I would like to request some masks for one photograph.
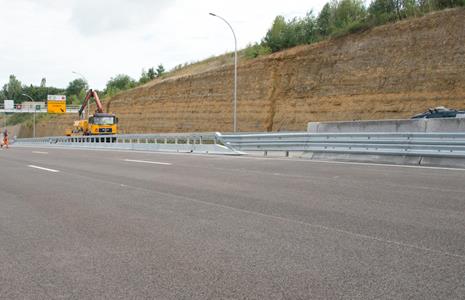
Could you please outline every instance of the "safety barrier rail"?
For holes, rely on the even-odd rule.
[[[276,151],[292,152],[294,151],[311,152],[344,153],[350,153],[392,155],[403,155],[453,157],[465,157],[465,133],[321,133],[291,132],[289,133],[271,133],[229,134],[219,134],[218,138],[222,140],[224,145],[233,149],[246,152],[257,151],[269,152]]]
[[[43,105],[39,110],[34,107],[26,106],[27,105],[16,104],[13,109],[9,109],[5,110],[3,104],[0,104],[0,113],[47,113],[47,107],[43,107]],[[67,105],[66,108],[66,113],[78,113],[80,106],[72,105]]]
[[[210,153],[233,154],[238,154],[220,143],[217,133],[169,133],[167,134],[128,134],[110,135],[88,136],[69,136],[49,137],[27,138],[15,139],[14,145],[25,146],[67,147],[82,148],[96,148],[113,149],[136,150],[159,151],[182,152]]]
[[[44,137],[39,138],[17,139],[14,143],[21,145],[70,146],[85,148],[106,148],[140,150],[185,152],[218,153],[236,154],[260,151],[266,153],[276,151],[284,152],[288,156],[290,152],[334,153],[415,156],[428,156],[465,158],[465,133],[319,133],[291,132],[289,133],[250,133],[232,134],[210,133],[183,133],[161,134],[127,134],[100,136]]]

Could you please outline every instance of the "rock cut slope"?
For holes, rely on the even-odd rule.
[[[240,62],[238,70],[238,127],[240,131],[266,131],[305,130],[307,122],[312,121],[381,119],[407,117],[431,107],[441,105],[465,109],[465,9],[455,9],[433,13],[424,17],[408,20],[371,29],[365,32],[291,49],[260,58]],[[121,128],[125,133],[212,131],[232,131],[233,64],[228,64],[199,73],[179,76],[149,83],[143,86],[121,93],[106,101],[109,110],[119,115]]]

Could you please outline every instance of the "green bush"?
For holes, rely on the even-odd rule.
[[[244,53],[245,57],[251,59],[261,56],[266,55],[272,53],[272,52],[271,48],[261,44],[256,43],[252,45],[249,44],[244,50]]]
[[[32,114],[28,113],[14,113],[7,118],[7,125],[11,126],[19,124],[25,122],[29,120],[32,120],[33,116]]]
[[[277,16],[273,22],[271,27],[267,32],[260,45],[273,52],[303,44],[308,44],[320,41],[322,39],[330,37],[339,37],[347,34],[359,32],[381,25],[398,20],[406,18],[419,16],[431,11],[454,7],[465,6],[465,0],[373,0],[366,9],[363,0],[333,0],[325,4],[321,11],[315,19],[311,10],[304,18],[295,18],[287,20],[282,16]],[[245,50],[246,57],[251,58],[259,56],[259,44],[253,44],[248,46]]]

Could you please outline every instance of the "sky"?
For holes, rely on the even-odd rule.
[[[120,74],[126,74],[138,80],[142,70],[162,64],[168,70],[177,65],[197,61],[234,50],[234,39],[229,27],[221,19],[208,15],[212,12],[226,19],[234,29],[237,37],[239,50],[250,43],[259,42],[271,25],[274,18],[279,14],[288,18],[301,17],[311,10],[318,13],[326,1],[322,0],[311,1],[297,0],[152,0],[0,0],[0,86],[8,82],[9,75],[13,74],[24,84],[39,85],[42,78],[46,78],[48,86],[65,88],[69,82],[82,76],[87,80],[91,88],[103,89],[110,78]]]

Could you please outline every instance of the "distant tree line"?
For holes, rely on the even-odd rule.
[[[23,94],[30,96],[33,100],[42,100],[46,99],[48,94],[64,94],[65,90],[60,88],[48,87],[46,85],[46,79],[42,77],[40,84],[36,86],[32,85],[23,85],[19,79],[17,79],[15,75],[10,75],[9,78],[8,83],[4,84],[0,91],[0,100],[2,101],[8,99],[13,100],[17,103],[21,103],[24,101],[30,101],[30,99]]]
[[[68,104],[80,105],[84,100],[86,93],[89,88],[89,84],[83,79],[80,78],[72,80],[65,89],[61,88],[51,87],[46,85],[46,78],[42,79],[39,85],[23,85],[19,79],[14,75],[10,75],[8,83],[4,84],[0,90],[0,101],[7,100],[14,100],[17,104],[31,100],[25,94],[37,101],[43,101],[47,99],[47,95],[66,95]],[[110,79],[107,83],[103,91],[97,91],[103,97],[109,96],[110,97],[119,92],[125,90],[144,84],[151,80],[164,76],[166,72],[161,63],[156,69],[150,67],[147,71],[143,70],[140,78],[137,82],[129,76],[124,74],[120,74]]]
[[[412,17],[420,16],[433,11],[462,6],[465,6],[465,0],[374,0],[366,7],[363,0],[333,0],[330,2],[326,3],[318,15],[314,15],[313,11],[308,12],[305,17],[287,20],[282,16],[277,16],[261,42],[250,45],[244,50],[246,57],[251,58],[304,44],[310,44],[330,37],[334,37],[365,30],[372,27]]]
[[[120,74],[112,78],[107,82],[106,87],[103,92],[104,96],[110,97],[121,91],[127,90],[146,83],[156,78],[159,78],[165,75],[166,72],[164,66],[161,64],[155,69],[152,67],[147,70],[143,69],[140,77],[138,81],[135,80],[129,76],[125,74]]]

